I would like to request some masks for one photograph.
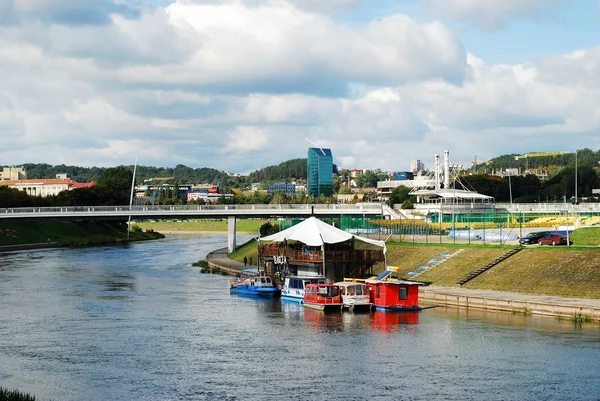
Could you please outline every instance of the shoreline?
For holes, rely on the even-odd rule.
[[[226,231],[196,231],[198,230],[192,231],[184,231],[176,230],[178,231],[168,230],[164,230],[159,232],[165,235],[182,234],[198,235],[209,234],[215,235],[213,234],[222,234],[226,235],[229,233]],[[254,232],[236,231],[236,235],[241,234],[245,235],[248,234],[257,234]]]
[[[596,299],[564,297],[534,294],[528,294],[500,291],[471,289],[452,287],[427,286],[419,288],[420,301],[425,303],[451,307],[508,312],[515,314],[549,316],[563,320],[583,321],[588,317],[594,322],[600,322],[600,300]]]
[[[584,322],[588,318],[595,323],[600,322],[600,299],[595,299],[564,297],[534,294],[527,294],[510,292],[470,289],[453,287],[425,286],[419,288],[420,303],[439,306],[506,312],[515,314],[549,316],[562,320],[572,320],[576,322]],[[236,275],[243,269],[248,267],[229,258],[227,252],[227,247],[210,251],[205,258],[209,267],[221,270]]]

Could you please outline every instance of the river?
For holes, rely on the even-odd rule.
[[[226,246],[226,235],[170,236],[163,240],[110,247],[44,250],[0,254],[0,386],[32,393],[39,400],[399,400],[600,400],[600,330],[594,324],[579,326],[549,318],[437,308],[411,314],[325,314],[293,304],[228,295],[228,277],[201,273],[190,263],[204,258],[208,251]]]

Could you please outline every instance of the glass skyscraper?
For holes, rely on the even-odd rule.
[[[333,160],[331,150],[323,148],[308,148],[307,166],[308,184],[308,196],[317,197],[321,195],[328,197],[333,194]]]

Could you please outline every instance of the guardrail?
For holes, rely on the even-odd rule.
[[[217,217],[240,216],[293,216],[349,214],[360,215],[378,215],[385,214],[381,204],[373,203],[359,204],[272,204],[262,205],[248,204],[226,205],[157,205],[135,206],[85,206],[51,207],[5,208],[0,208],[0,219],[5,218],[80,217],[140,217],[171,216],[175,217],[182,216],[208,216]]]
[[[582,203],[578,204],[564,203],[506,203],[484,204],[479,203],[469,204],[461,203],[457,204],[447,203],[432,203],[425,203],[415,204],[415,209],[422,211],[437,212],[441,210],[445,213],[452,213],[453,211],[458,213],[471,212],[489,212],[494,211],[498,213],[566,213],[564,211],[582,213],[600,213],[600,203]],[[402,206],[398,204],[393,207],[398,209]]]

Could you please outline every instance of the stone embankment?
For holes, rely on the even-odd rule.
[[[559,318],[571,319],[575,317],[588,317],[595,321],[600,321],[600,300],[594,299],[573,298],[494,291],[469,289],[452,287],[453,288],[444,287],[429,286],[420,288],[420,302],[431,304],[470,308],[486,310],[504,311],[514,313],[553,316]]]
[[[24,244],[12,245],[8,245],[0,246],[0,252],[5,251],[11,251],[28,250],[39,249],[52,248],[56,248],[60,246],[59,242],[49,242],[45,243]]]

